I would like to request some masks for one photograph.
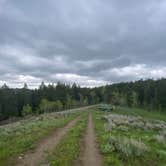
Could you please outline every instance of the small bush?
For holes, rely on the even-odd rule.
[[[165,144],[166,142],[166,130],[163,130],[165,131],[161,131],[158,135],[157,134],[154,138],[157,142]]]
[[[32,109],[30,105],[28,104],[24,106],[23,108],[22,115],[24,116],[28,116],[26,115],[32,114]]]
[[[115,149],[113,148],[115,147],[110,144],[109,143],[101,145],[101,150],[103,154],[106,154],[114,151]]]
[[[135,140],[135,139],[124,137],[112,137],[114,136],[110,137],[109,144],[113,146],[113,148],[111,148],[114,152],[118,152],[119,153],[123,156],[127,157],[134,156],[139,156],[143,155],[145,151],[147,151],[148,148],[146,146],[143,142]]]

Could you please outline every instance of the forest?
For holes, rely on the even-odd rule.
[[[25,83],[23,88],[18,89],[18,88],[13,89],[9,87],[5,84],[0,88],[0,120],[6,119],[10,117],[20,117],[25,116],[29,114],[40,114],[46,112],[60,111],[66,109],[74,108],[82,106],[91,105],[101,103],[110,103],[114,105],[118,105],[132,107],[138,107],[145,108],[149,111],[157,110],[158,111],[166,111],[166,79],[162,79],[158,80],[149,79],[147,80],[140,80],[133,82],[125,82],[108,85],[99,87],[91,88],[82,88],[75,83],[71,85],[66,84],[58,82],[55,86],[53,83],[46,86],[43,81],[38,89],[28,89],[28,85]]]

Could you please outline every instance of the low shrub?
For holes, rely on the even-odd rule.
[[[139,157],[137,156],[141,156],[145,153],[144,152],[148,150],[147,146],[141,141],[140,140],[138,141],[134,139],[125,137],[117,137],[111,136],[109,140],[109,144],[114,147],[109,148],[113,151],[111,152],[117,152],[121,154],[123,156],[127,157],[134,156]]]
[[[128,126],[134,128],[138,128],[146,130],[151,130],[162,131],[165,127],[166,129],[166,122],[159,120],[153,120],[145,119],[139,116],[124,115],[110,114],[108,115],[102,117],[104,118],[107,123],[106,128],[107,130],[111,130],[116,127],[119,126]]]
[[[154,136],[154,138],[158,143],[162,143],[165,144],[166,142],[166,130],[162,130],[164,131],[161,131],[158,135]]]

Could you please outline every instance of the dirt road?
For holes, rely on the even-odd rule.
[[[40,141],[36,148],[33,152],[31,151],[30,151],[23,156],[24,157],[19,157],[17,161],[16,162],[15,166],[37,166],[44,158],[47,154],[48,152],[52,151],[55,147],[60,141],[63,136],[69,131],[69,129],[75,125],[79,118],[78,116],[77,118],[68,123],[68,125],[67,125],[63,128],[58,129],[53,133],[46,138]]]
[[[39,142],[37,146],[34,151],[29,151],[22,156],[19,156],[14,165],[17,166],[36,166],[40,165],[42,161],[44,161],[45,158],[48,154],[49,153],[53,151],[56,145],[60,142],[63,137],[76,123],[80,118],[80,116],[69,122],[66,126],[62,128],[56,129],[56,131]],[[77,166],[102,166],[102,158],[97,146],[95,132],[91,113],[89,113],[88,121],[86,130],[85,134],[83,138],[81,150],[78,160],[76,161],[74,165]]]
[[[102,158],[99,152],[96,141],[95,132],[93,124],[92,117],[91,113],[90,112],[89,117],[87,127],[83,143],[82,152],[81,150],[80,156],[78,160],[75,165],[78,166],[102,166]]]

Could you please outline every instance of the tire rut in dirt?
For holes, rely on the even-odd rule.
[[[63,136],[70,130],[70,128],[74,126],[79,119],[81,117],[78,117],[71,121],[63,128],[56,129],[56,131],[52,133],[52,134],[40,141],[36,148],[33,152],[31,151],[27,152],[21,159],[19,157],[17,160],[15,164],[15,166],[36,166],[40,164],[40,163],[45,157],[48,153],[48,152],[52,151],[55,147],[60,141]]]

